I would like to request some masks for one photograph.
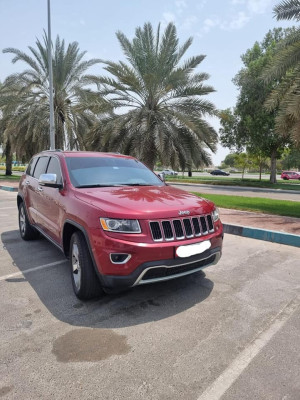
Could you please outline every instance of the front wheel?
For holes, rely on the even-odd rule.
[[[71,274],[73,289],[76,295],[80,299],[85,300],[93,298],[99,296],[102,292],[101,286],[97,275],[96,274],[91,257],[84,235],[79,231],[72,234],[70,245],[70,260]]]
[[[30,223],[27,216],[24,203],[22,201],[19,206],[19,218],[18,216],[19,224],[19,228],[20,234],[22,239],[27,241],[36,239],[39,237],[39,233]]]

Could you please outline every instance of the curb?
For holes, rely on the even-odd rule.
[[[296,247],[300,247],[300,236],[287,233],[268,230],[261,229],[242,226],[226,224],[224,222],[223,226],[225,234],[226,233],[245,237],[255,239],[267,241],[275,243],[287,245]]]
[[[0,190],[3,190],[11,192],[17,192],[18,190],[18,188],[16,188],[8,186],[4,186],[0,185]]]

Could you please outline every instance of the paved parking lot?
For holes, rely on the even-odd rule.
[[[171,400],[258,399],[299,400],[300,396],[300,260],[300,252],[298,248],[257,241],[229,235],[225,236],[223,257],[218,265],[196,274],[177,280],[137,288],[118,295],[108,296],[89,302],[81,302],[73,295],[67,262],[59,251],[44,239],[27,243],[20,239],[17,226],[16,193],[0,192],[0,380],[0,397],[6,399],[161,399]]]

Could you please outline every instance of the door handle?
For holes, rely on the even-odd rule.
[[[25,182],[26,185],[29,185],[30,183],[29,179],[28,181],[27,179]]]
[[[43,191],[43,188],[42,187],[38,187],[37,190],[41,192]]]

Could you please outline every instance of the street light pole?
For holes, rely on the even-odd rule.
[[[54,150],[55,148],[55,135],[54,130],[55,132],[54,121],[54,115],[53,94],[53,79],[52,62],[52,58],[51,43],[52,45],[51,36],[51,29],[50,8],[50,0],[48,0],[48,59],[49,81],[49,91],[50,113],[50,150]]]

